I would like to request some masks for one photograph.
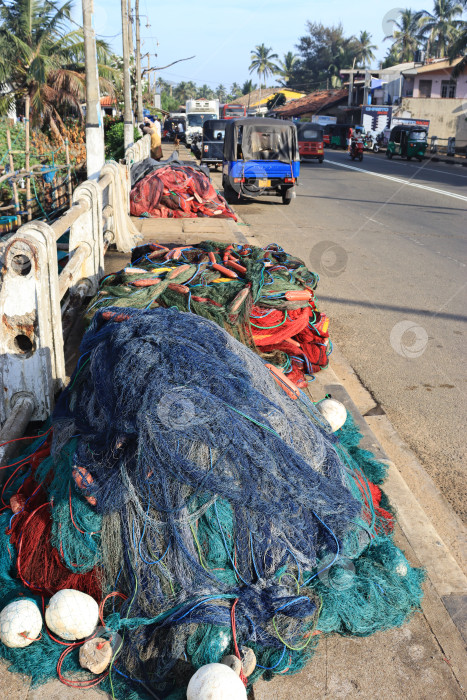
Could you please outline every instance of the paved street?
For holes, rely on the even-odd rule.
[[[236,205],[236,209],[249,227],[244,233],[256,236],[261,244],[274,241],[303,258],[321,277],[318,290],[321,307],[331,318],[331,335],[364,384],[407,443],[417,454],[428,472],[459,515],[467,519],[467,488],[465,474],[465,374],[467,257],[465,243],[467,232],[467,168],[424,160],[422,164],[365,153],[363,163],[353,162],[345,152],[326,150],[325,163],[303,163],[297,197],[287,208],[274,196]]]

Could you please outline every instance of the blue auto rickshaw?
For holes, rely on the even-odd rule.
[[[234,203],[241,197],[255,197],[266,194],[275,194],[281,197],[283,204],[288,205],[295,196],[295,190],[300,170],[300,160],[296,127],[294,122],[267,118],[244,118],[230,121],[226,124],[223,157],[223,181],[224,195],[229,203]]]

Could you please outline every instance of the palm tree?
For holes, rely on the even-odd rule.
[[[459,30],[463,23],[458,18],[462,15],[463,9],[462,3],[455,0],[435,0],[432,13],[425,11],[422,12],[419,22],[420,31],[427,41],[427,53],[436,58],[442,58],[447,55],[450,47],[458,37]]]
[[[373,52],[377,49],[376,45],[371,44],[371,35],[366,31],[362,31],[359,37],[356,42],[356,65],[362,64],[364,66],[375,59],[375,56]]]
[[[252,79],[245,81],[241,89],[242,95],[246,95],[255,90],[257,86],[255,85],[257,84],[253,84]]]
[[[354,68],[358,57],[358,53],[357,40],[352,36],[347,38],[340,37],[331,45],[332,55],[332,59],[331,63],[328,67],[328,73],[331,78],[331,86],[335,88],[342,86],[342,80],[340,76],[342,69],[351,67]]]
[[[186,102],[186,100],[194,98],[197,92],[196,87],[192,81],[188,82],[182,81],[177,85],[173,91],[175,97],[182,103]]]
[[[391,52],[399,63],[410,62],[414,60],[414,54],[420,45],[420,29],[419,24],[421,13],[412,11],[411,9],[405,9],[400,14],[397,20],[394,20],[394,30],[392,35],[385,37],[385,40],[392,40]]]
[[[452,72],[452,78],[454,79],[460,76],[467,66],[467,22],[464,22],[462,27],[456,40],[454,41],[449,50],[449,57],[451,64],[457,57],[462,56],[462,60],[455,66]]]
[[[197,95],[198,98],[212,99],[216,96],[215,95],[214,91],[207,85],[205,84],[198,88]]]
[[[51,0],[3,0],[0,6],[0,85],[9,87],[0,102],[1,113],[17,100],[25,100],[26,108],[25,118],[30,119],[33,125],[48,124],[55,135],[60,136],[59,126],[63,126],[61,113],[72,105],[81,114],[80,105],[85,96],[84,47],[82,31],[69,31],[71,0],[67,0],[62,7],[58,7],[56,2]],[[108,64],[109,55],[107,46],[102,41],[97,46],[99,66],[109,79],[116,71]],[[112,84],[107,80],[106,85],[107,92],[113,94]],[[108,65],[101,65],[104,60]]]
[[[270,52],[273,50],[263,44],[257,45],[251,55],[251,62],[249,70],[250,73],[257,72],[260,82],[260,100],[261,98],[261,80],[265,80],[270,76],[279,71],[278,66],[273,61],[273,59],[277,59],[278,55]]]
[[[279,61],[279,69],[278,73],[282,79],[279,83],[283,86],[286,87],[290,82],[293,79],[294,67],[297,62],[299,57],[291,51],[288,51],[284,56],[282,61]]]
[[[230,94],[234,99],[242,94],[242,90],[240,86],[235,82],[231,84],[230,90]]]
[[[216,89],[215,91],[216,95],[220,101],[220,102],[224,102],[227,93],[226,88],[223,84],[219,84]]]

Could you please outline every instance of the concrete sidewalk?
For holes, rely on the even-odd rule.
[[[455,700],[467,697],[467,663],[465,622],[467,618],[467,579],[462,569],[462,552],[451,553],[451,542],[463,542],[465,532],[428,477],[417,470],[418,463],[383,416],[371,415],[375,404],[341,354],[335,350],[328,369],[318,374],[311,386],[313,401],[329,393],[345,403],[363,432],[362,445],[390,462],[389,476],[384,488],[399,513],[395,540],[412,564],[425,567],[427,574],[422,611],[415,614],[407,625],[365,638],[329,637],[321,640],[314,658],[301,673],[290,677],[276,677],[272,682],[257,682],[249,700],[327,700],[345,698],[364,700],[430,699]],[[209,238],[255,244],[255,240],[247,237],[248,228],[232,221],[205,218],[186,220],[134,219],[144,239],[191,244]],[[0,680],[1,696],[13,700],[96,700],[106,695],[97,690],[86,691],[70,689],[57,680],[32,690],[26,677],[6,672],[6,664],[0,663]],[[105,258],[106,273],[121,269],[130,257],[110,251]],[[447,529],[440,534],[429,518],[431,505],[435,501]],[[407,482],[414,473],[419,486],[416,497]],[[211,173],[215,186],[221,188],[220,173]],[[181,145],[181,159],[191,160],[191,154]],[[174,149],[164,144],[165,158]]]

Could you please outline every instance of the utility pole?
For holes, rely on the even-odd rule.
[[[86,81],[86,153],[87,179],[97,179],[101,169],[105,162],[104,136],[101,112],[96,47],[95,34],[92,24],[93,0],[82,0],[84,42]]]
[[[136,32],[136,81],[137,103],[137,120],[138,124],[141,124],[143,120],[143,111],[142,88],[141,72],[140,33],[139,0],[135,0],[135,10]]]
[[[148,52],[147,56],[148,62],[148,70],[147,68],[148,76],[148,93],[150,99],[151,97],[151,76],[150,59],[150,55]]]
[[[134,62],[134,51],[133,28],[132,1],[133,0],[128,0],[128,39],[129,53],[130,75],[130,88],[132,111],[133,116],[136,111],[136,91],[133,86],[132,81],[132,58]]]
[[[371,89],[371,73],[366,68],[365,70],[364,95],[363,102],[364,107],[368,104],[368,96]]]
[[[133,145],[133,124],[131,104],[131,89],[130,80],[129,57],[129,39],[128,24],[129,24],[127,0],[121,0],[122,28],[123,60],[123,73],[124,95],[124,146],[125,150]]]

